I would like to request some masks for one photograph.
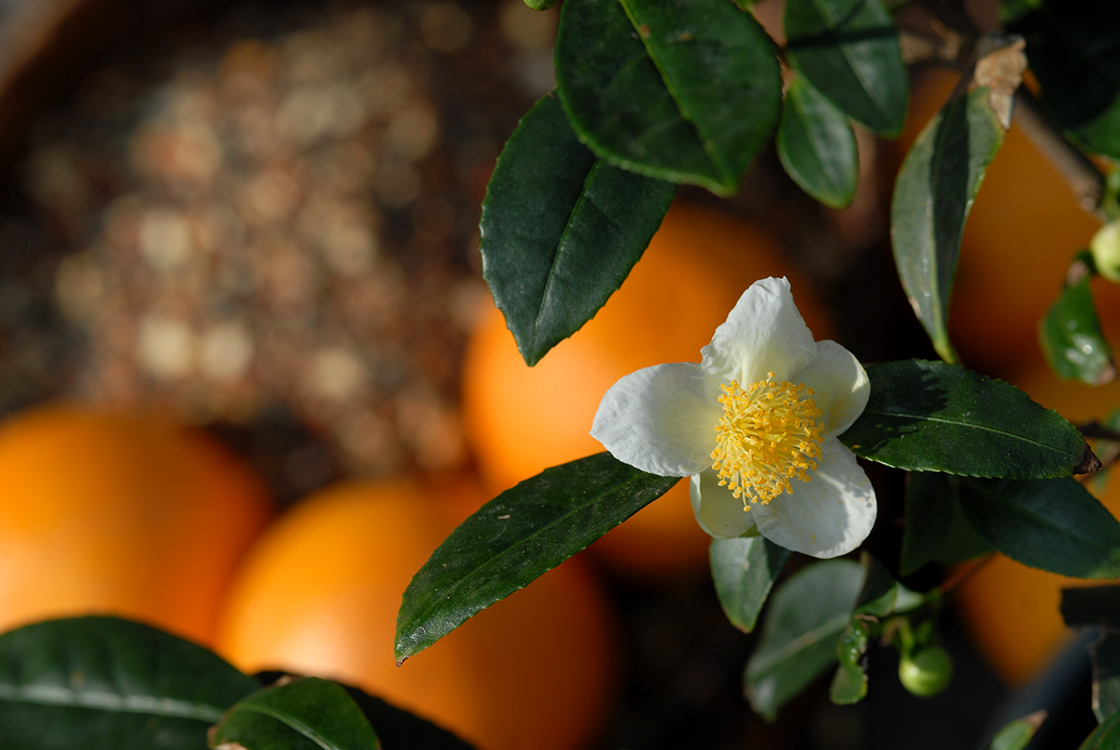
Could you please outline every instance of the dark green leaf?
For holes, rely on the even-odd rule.
[[[395,650],[398,663],[429,646],[476,613],[516,591],[586,547],[671,488],[679,479],[651,475],[624,464],[605,452],[549,469],[501,494],[461,524],[433,554],[406,588],[397,623]]]
[[[759,645],[748,662],[745,677],[746,691],[754,711],[772,720],[781,706],[796,695],[837,660],[837,646],[849,622],[863,583],[864,570],[858,563],[846,560],[830,560],[807,567],[790,578],[774,595],[763,625]]]
[[[962,508],[960,482],[959,478],[949,477],[954,490],[948,531],[938,547],[933,557],[934,561],[944,565],[955,565],[979,557],[992,551],[991,545],[973,527]]]
[[[1072,133],[1090,149],[1120,159],[1120,69],[1120,47],[1117,43],[1117,34],[1120,27],[1120,6],[1111,0],[1081,0],[1072,3],[1049,0],[1040,4],[1031,12],[1020,12],[1008,28],[1008,32],[1020,34],[1025,38],[1028,60],[1041,88],[1043,98],[1058,124]]]
[[[866,367],[872,389],[864,414],[839,438],[858,456],[894,467],[914,471],[938,471],[961,476],[1016,478],[1053,478],[1096,470],[1100,465],[1077,429],[1053,410],[1044,409],[1015,387],[957,366],[937,362],[909,360]]]
[[[1114,713],[1106,720],[1080,745],[1079,750],[1120,750],[1120,713]]]
[[[257,687],[254,681],[206,649],[145,625],[109,617],[87,617],[43,622],[0,635],[0,745],[7,750],[195,750],[205,747],[207,728],[219,720],[224,710]]]
[[[1062,590],[1061,611],[1067,625],[1071,627],[1091,626],[1103,629],[1101,638],[1090,644],[1089,650],[1093,663],[1093,709],[1099,721],[1103,721],[1120,709],[1120,585],[1067,588]]]
[[[428,721],[353,687],[342,685],[361,710],[375,730],[384,750],[476,750],[473,746],[450,732]]]
[[[989,750],[1024,750],[1034,736],[1046,717],[1046,711],[1040,711],[1014,721],[1005,726],[993,739],[989,746]]]
[[[784,21],[788,42],[787,51],[791,64],[811,81],[815,87],[845,113],[879,134],[892,137],[899,133],[905,120],[908,98],[908,72],[902,60],[898,32],[890,15],[880,0],[787,0]]]
[[[932,472],[911,472],[908,477],[905,501],[906,512],[900,558],[900,575],[905,576],[912,575],[931,561],[948,533],[956,489],[948,475]]]
[[[746,632],[751,631],[775,581],[791,555],[790,551],[775,544],[760,536],[729,539],[716,539],[711,542],[709,554],[714,586],[721,605],[729,621],[736,627]]]
[[[250,750],[376,750],[381,747],[376,734],[360,709],[341,686],[328,680],[307,677],[282,682],[276,686],[257,691],[232,707],[210,734],[210,747],[216,748],[231,742]]]
[[[987,480],[967,479],[961,481],[961,504],[972,525],[996,550],[1025,565],[1072,577],[1095,579],[1120,578],[1120,525],[1102,504],[1077,481],[1068,478],[1052,480]]]
[[[857,144],[848,118],[817,91],[804,78],[797,76],[792,79],[786,92],[782,117],[776,141],[778,155],[785,170],[803,190],[822,203],[834,207],[845,206],[851,202],[857,185],[859,170]]]
[[[778,121],[781,103],[781,80],[773,43],[752,16],[726,0],[569,0],[564,4],[556,44],[556,68],[559,93],[573,127],[587,145],[599,156],[620,167],[662,180],[696,183],[724,196],[733,193],[754,155],[766,143]]]
[[[1101,586],[1067,588],[1063,589],[1060,607],[1062,616],[1069,627],[1093,626],[1112,628],[1120,631],[1120,585],[1105,585]]]
[[[1039,334],[1041,348],[1051,367],[1058,376],[1066,380],[1077,380],[1093,385],[1099,385],[1115,377],[1116,371],[1111,348],[1103,336],[1089,285],[1090,277],[1087,273],[1077,283],[1067,287],[1040,323]]]
[[[531,367],[553,346],[573,333],[589,320],[624,280],[658,228],[677,188],[674,184],[646,178],[612,166],[595,157],[574,135],[556,97],[549,93],[528,112],[506,144],[489,183],[480,221],[483,273],[524,358]]]
[[[899,275],[912,307],[928,333],[939,355],[947,362],[957,362],[957,357],[948,339],[947,322],[949,302],[965,221],[988,165],[1002,144],[1004,130],[989,105],[987,89],[979,88],[963,97],[951,99],[915,140],[898,174],[891,204],[892,245]]]
[[[860,562],[865,572],[864,581],[853,610],[853,614],[881,618],[891,614],[894,610],[899,591],[899,584],[881,563],[867,552],[862,552]]]

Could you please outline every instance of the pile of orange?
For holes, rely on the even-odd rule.
[[[775,244],[758,229],[719,210],[677,200],[630,276],[588,324],[553,349],[532,369],[524,363],[500,312],[490,303],[470,339],[463,375],[463,409],[467,436],[488,490],[494,494],[550,467],[605,450],[588,432],[604,392],[620,378],[640,368],[667,362],[699,361],[700,352],[750,283],[768,276],[789,276],[799,309],[818,340],[829,337],[830,325],[810,286],[785,262]],[[693,573],[706,567],[709,540],[693,519],[686,481],[680,484],[600,540],[591,548],[617,570],[645,577]]]

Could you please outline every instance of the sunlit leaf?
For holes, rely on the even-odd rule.
[[[1045,711],[1039,711],[1011,722],[1007,725],[997,734],[988,747],[988,750],[1024,750],[1044,721],[1047,715]]]
[[[897,135],[905,120],[909,91],[907,70],[902,60],[898,32],[889,12],[880,0],[787,0],[783,24],[788,38],[787,54],[793,67],[806,76],[820,92],[846,114],[875,132],[890,137]]]
[[[897,270],[912,307],[931,339],[939,355],[948,363],[958,360],[949,340],[947,326],[949,303],[965,221],[988,166],[1002,143],[1004,131],[989,104],[987,89],[979,88],[962,97],[951,99],[916,139],[901,168],[896,181],[891,206],[892,243]]]
[[[548,469],[506,491],[482,507],[455,530],[432,555],[406,588],[398,616],[395,646],[398,663],[423,650],[481,610],[513,593],[584,548],[670,489],[680,479],[647,474],[613,458],[609,453],[602,453]]]
[[[1078,282],[1066,287],[1039,325],[1039,337],[1041,348],[1050,366],[1059,377],[1066,380],[1076,380],[1097,386],[1114,378],[1116,370],[1112,351],[1102,332],[1089,284],[1090,277],[1087,273]]]
[[[962,368],[938,362],[911,360],[867,366],[871,387],[870,399],[861,417],[838,438],[860,457],[912,471],[937,471],[964,476],[1015,478],[1051,478],[1095,470],[1100,465],[1078,430],[1055,411],[1042,408],[1016,387]]]
[[[595,156],[574,136],[557,98],[549,93],[528,112],[506,144],[493,173],[482,208],[481,243],[484,276],[526,362],[532,366],[556,344],[581,328],[620,286],[658,228],[677,188],[674,184],[648,178],[611,166]]]
[[[672,182],[693,182],[724,196],[733,193],[754,155],[769,139],[778,121],[781,103],[781,79],[773,43],[750,13],[725,0],[568,0],[564,4],[556,42],[556,67],[558,90],[574,130],[597,155],[625,169]]]

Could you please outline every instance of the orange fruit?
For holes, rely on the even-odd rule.
[[[990,374],[1005,375],[1016,368],[1030,352],[1038,350],[1037,325],[1058,296],[1072,255],[1086,246],[1101,224],[1083,209],[1065,180],[1014,121],[989,168],[966,221],[949,314],[950,337],[967,366]],[[915,79],[910,115],[896,151],[902,154],[951,93],[960,75],[945,70],[929,70]],[[1115,319],[1120,312],[1120,286],[1097,280],[1092,283],[1102,320]]]
[[[0,630],[43,619],[91,613],[105,613],[141,620],[205,644],[212,642],[220,599],[238,560],[270,517],[270,504],[262,484],[252,472],[204,434],[123,414],[54,405],[25,412],[0,424]]]
[[[606,602],[578,558],[569,561],[477,615],[433,645],[396,668],[393,647],[397,613],[406,585],[462,515],[461,506],[477,507],[484,499],[480,490],[467,482],[437,487],[402,481],[339,484],[302,501],[260,538],[238,574],[224,612],[218,650],[244,670],[274,668],[335,678],[355,685],[455,731],[484,750],[575,750],[586,743],[605,717],[613,689],[612,627]],[[449,511],[432,500],[452,494],[456,509]]]
[[[677,200],[630,276],[589,323],[547,354],[533,369],[526,366],[500,312],[491,304],[471,335],[464,365],[462,394],[465,429],[479,468],[492,493],[503,490],[550,467],[605,450],[589,433],[593,418],[605,391],[624,375],[644,367],[667,362],[699,361],[700,352],[750,283],[768,276],[789,276],[800,311],[818,339],[829,338],[830,323],[810,288],[783,259],[775,245],[761,231],[718,210]],[[591,547],[618,570],[644,577],[693,572],[706,567],[709,538],[695,523],[688,497],[688,482],[682,482]]]
[[[1026,567],[1001,555],[997,555],[961,587],[957,596],[958,612],[981,651],[1004,679],[1012,683],[1023,682],[1039,672],[1070,636],[1059,611],[1060,590],[1065,587],[1099,584]],[[1038,356],[1026,368],[1010,376],[1009,381],[1025,391],[1037,402],[1075,422],[1102,419],[1120,405],[1120,382],[1097,388],[1083,384],[1061,382]],[[1086,485],[1114,515],[1120,514],[1120,483],[1106,475],[1086,479]]]

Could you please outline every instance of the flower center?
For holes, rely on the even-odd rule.
[[[822,428],[819,411],[812,398],[813,390],[802,384],[775,381],[772,371],[765,380],[757,382],[744,389],[735,381],[721,386],[723,393],[719,398],[724,411],[716,429],[718,446],[711,452],[712,468],[718,472],[721,486],[727,486],[737,499],[743,499],[744,509],[749,511],[752,503],[768,504],[774,497],[791,490],[790,479],[810,480],[809,472],[817,467],[815,459],[819,458]]]

